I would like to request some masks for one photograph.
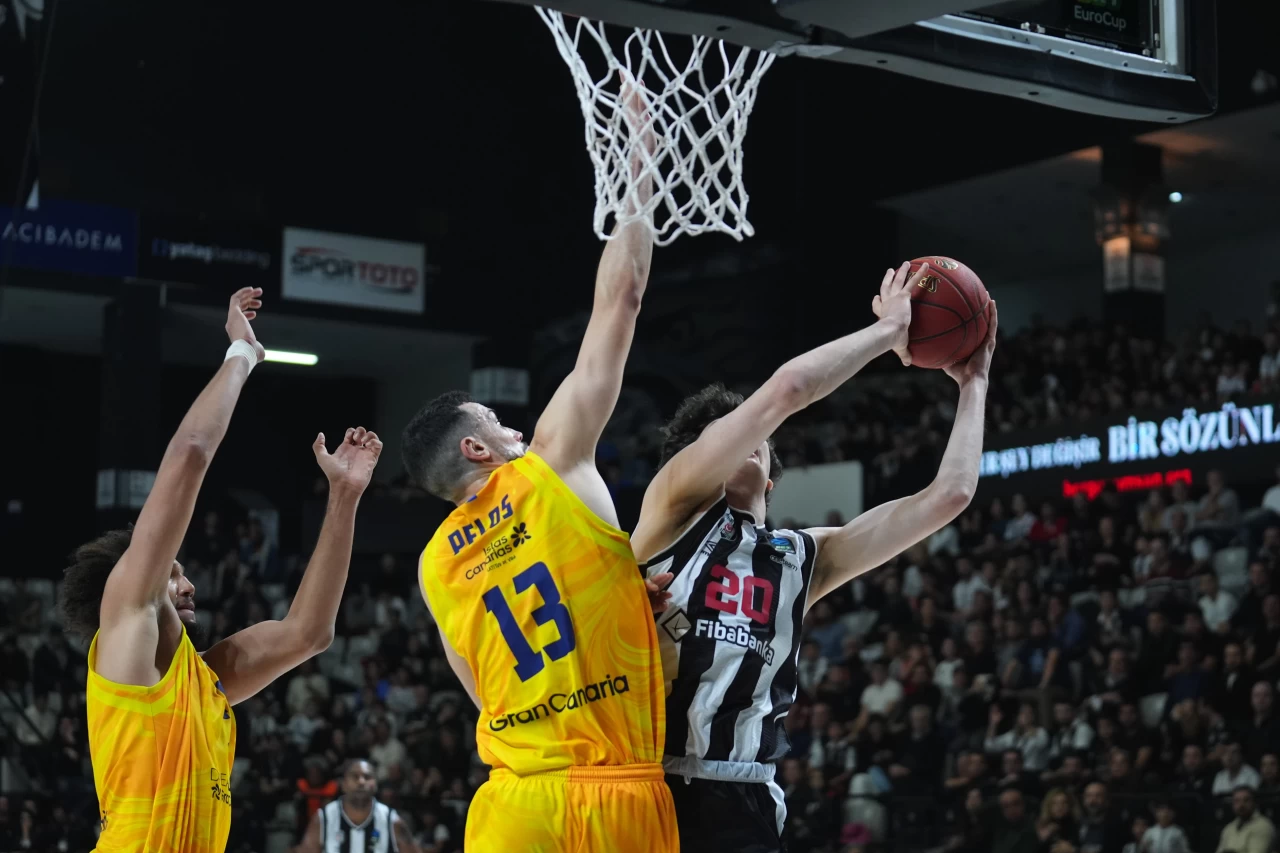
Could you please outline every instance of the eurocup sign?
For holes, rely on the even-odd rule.
[[[1029,472],[1054,471],[1066,475],[1083,468],[1105,471],[1108,467],[1147,462],[1175,462],[1183,466],[1192,466],[1195,459],[1206,458],[1206,464],[1216,466],[1241,456],[1247,449],[1280,443],[1280,431],[1273,402],[1248,405],[1226,402],[1219,409],[1204,411],[1189,407],[1161,418],[1129,417],[1123,422],[1066,436],[985,451],[981,459],[980,477],[1006,479]],[[1262,468],[1269,474],[1271,467]]]

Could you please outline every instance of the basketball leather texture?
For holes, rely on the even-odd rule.
[[[944,368],[969,357],[986,338],[989,320],[989,295],[981,280],[966,265],[945,256],[917,258],[911,262],[911,275],[915,274],[925,262],[930,266],[927,274],[912,290],[912,318],[909,329],[909,348],[913,365],[925,368]]]

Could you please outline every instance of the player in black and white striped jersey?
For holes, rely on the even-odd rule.
[[[790,749],[781,721],[796,698],[801,625],[810,605],[863,572],[879,566],[953,520],[965,509],[977,485],[988,371],[995,341],[996,317],[993,302],[988,339],[966,363],[946,369],[961,387],[955,422],[936,480],[920,493],[876,507],[841,527],[770,531],[764,523],[769,489],[781,469],[769,438],[787,417],[828,395],[874,358],[892,349],[908,364],[907,331],[911,315],[910,292],[928,267],[908,279],[909,267],[888,271],[873,304],[878,323],[791,360],[747,400],[716,385],[684,401],[666,430],[660,470],[647,490],[631,545],[650,578],[670,572],[665,609],[657,615],[667,693],[665,764],[676,807],[682,849],[726,853],[769,853],[783,849],[784,800],[774,777],[776,764]]]
[[[352,760],[346,764],[341,783],[342,795],[318,810],[311,820],[296,853],[420,853],[404,823],[394,809],[374,797],[377,787],[373,763],[365,760]]]

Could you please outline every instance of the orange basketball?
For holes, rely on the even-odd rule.
[[[929,265],[928,273],[912,290],[912,317],[909,329],[909,349],[914,365],[925,368],[944,368],[969,357],[985,339],[989,322],[989,295],[982,282],[974,272],[962,263],[943,256],[917,258],[911,262],[911,274],[915,274],[925,262]]]

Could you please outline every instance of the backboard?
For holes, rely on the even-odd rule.
[[[784,56],[794,55],[869,66],[945,84],[1006,95],[1066,109],[1133,120],[1179,123],[1211,115],[1217,107],[1216,0],[1018,0],[967,8],[963,0],[607,0],[549,0],[559,12],[609,23],[689,35],[703,34]],[[505,0],[535,6],[537,0]]]

